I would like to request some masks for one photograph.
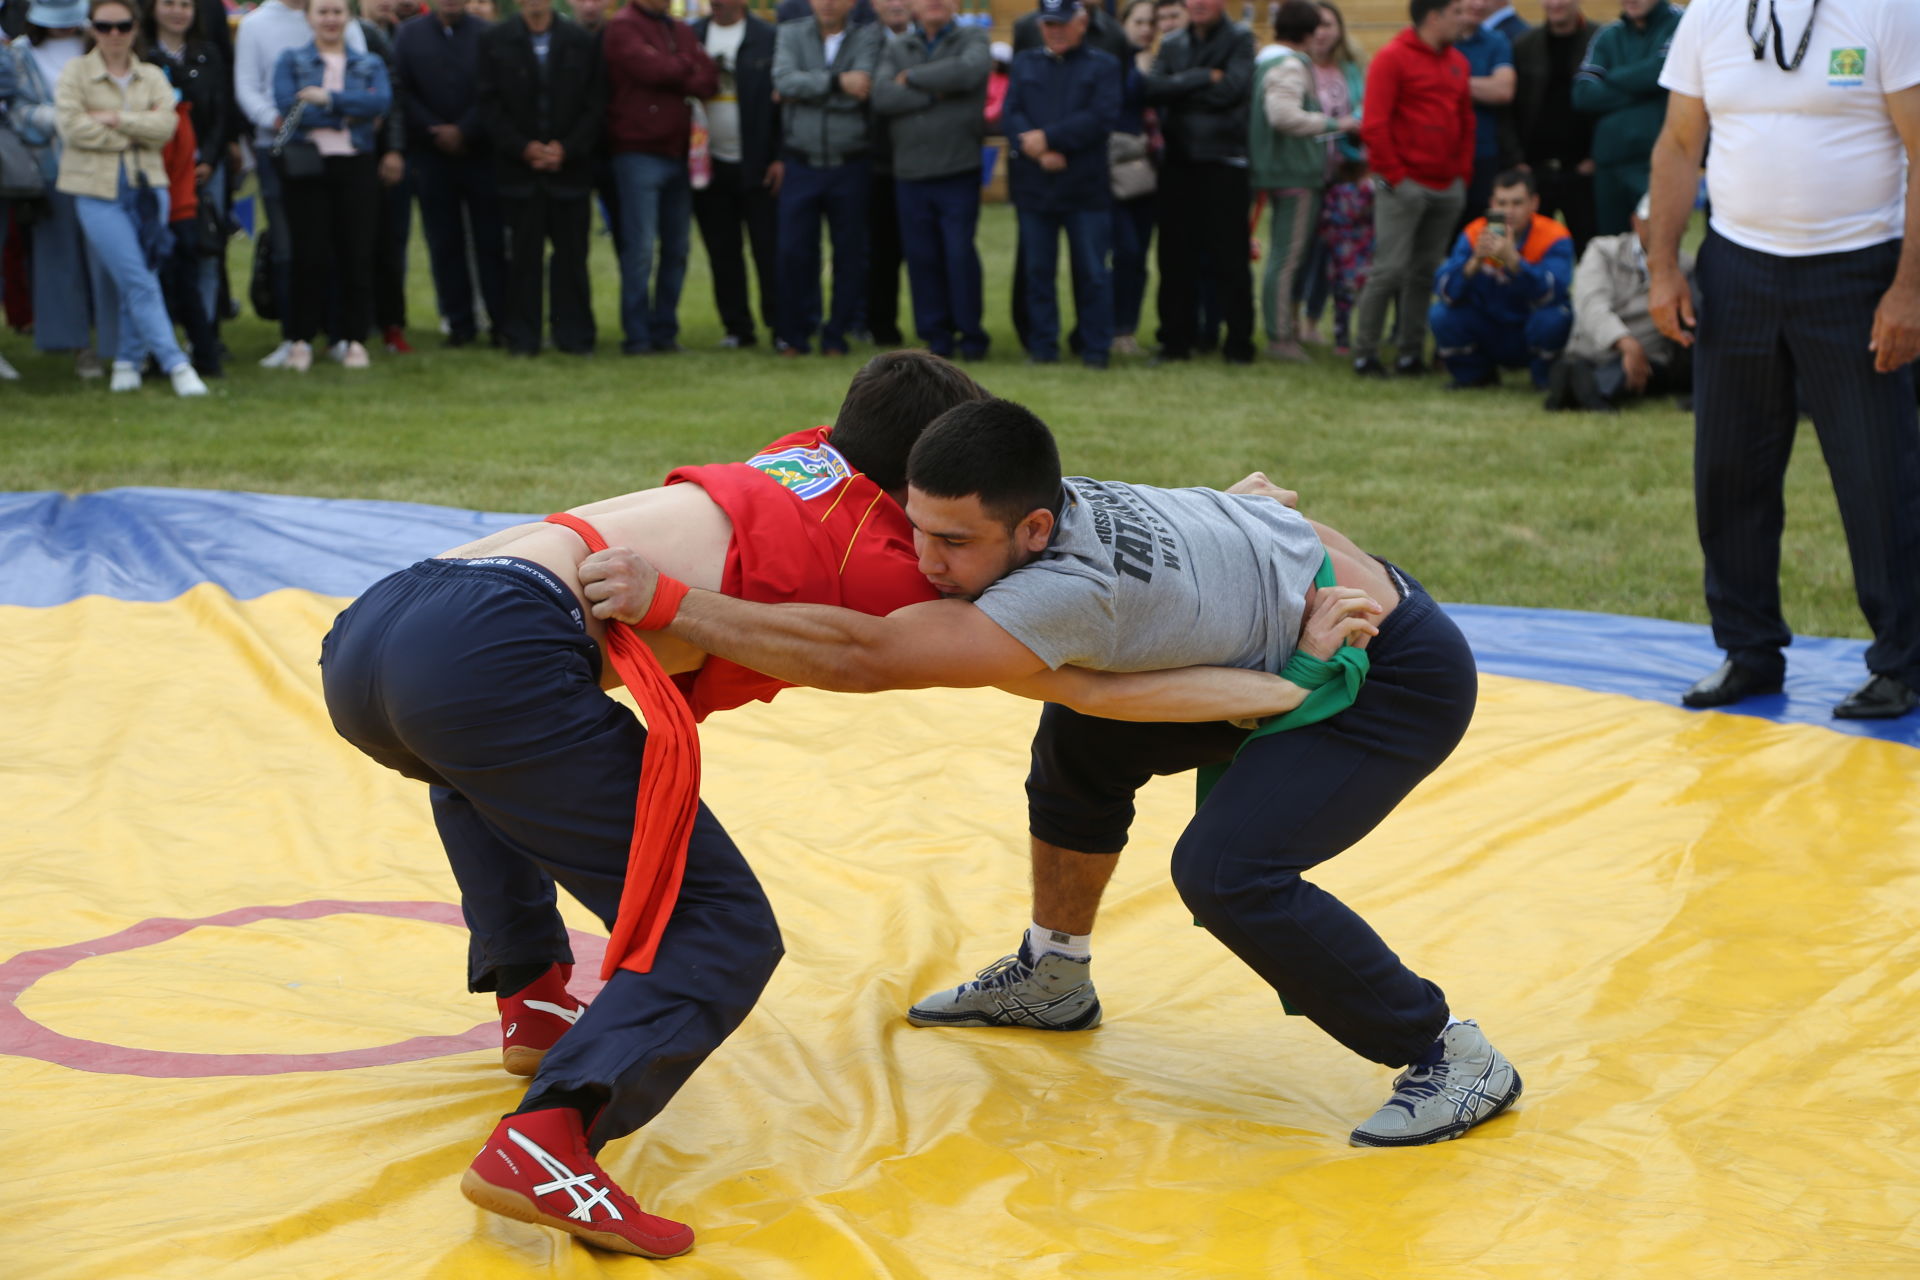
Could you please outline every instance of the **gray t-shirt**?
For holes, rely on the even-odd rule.
[[[1309,521],[1271,498],[1231,495],[1201,487],[1173,490],[1072,477],[1065,482],[1065,503],[1054,537],[1042,556],[992,585],[977,601],[979,609],[1053,668],[1068,664],[1114,672],[1212,665],[1279,671],[1295,648],[1307,592],[1325,553]]]

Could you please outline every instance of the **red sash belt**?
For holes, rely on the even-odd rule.
[[[635,700],[648,731],[639,780],[628,866],[617,915],[600,972],[605,981],[619,969],[650,972],[660,939],[675,904],[683,876],[687,847],[699,803],[700,757],[697,730],[688,706],[649,648],[629,626],[611,621],[607,628],[607,647],[615,670]],[[575,531],[594,552],[607,549],[607,543],[588,522],[563,512],[546,519]]]

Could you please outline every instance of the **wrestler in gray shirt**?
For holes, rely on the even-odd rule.
[[[977,607],[1053,669],[1070,664],[1105,671],[1146,671],[1197,665],[1230,666],[1279,672],[1294,650],[1306,598],[1325,552],[1308,520],[1271,498],[1228,494],[1205,488],[1167,489],[1072,477],[1065,479],[1063,508],[1050,546],[1039,558],[997,581],[978,598]]]

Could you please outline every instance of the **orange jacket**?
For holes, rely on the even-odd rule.
[[[197,145],[188,104],[182,100],[176,107],[179,125],[161,152],[168,176],[170,204],[168,216],[170,223],[193,219],[197,214],[198,200],[195,175]]]

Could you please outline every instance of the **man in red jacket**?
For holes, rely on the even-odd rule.
[[[712,98],[719,86],[717,70],[692,27],[669,16],[670,0],[633,0],[606,25],[603,41],[609,88],[607,136],[619,198],[622,352],[629,355],[679,351],[677,309],[689,252],[692,198],[688,164],[691,113],[688,98]],[[653,274],[656,238],[660,247],[657,279]]]
[[[1470,93],[1468,61],[1452,45],[1470,34],[1475,26],[1463,0],[1410,0],[1411,25],[1379,52],[1369,70],[1365,89],[1362,134],[1375,185],[1375,249],[1372,272],[1359,304],[1353,352],[1356,375],[1385,377],[1379,349],[1388,302],[1398,299],[1397,374],[1422,374],[1428,305],[1435,272],[1447,253],[1450,237],[1464,207],[1465,184],[1473,169],[1476,125]]]

